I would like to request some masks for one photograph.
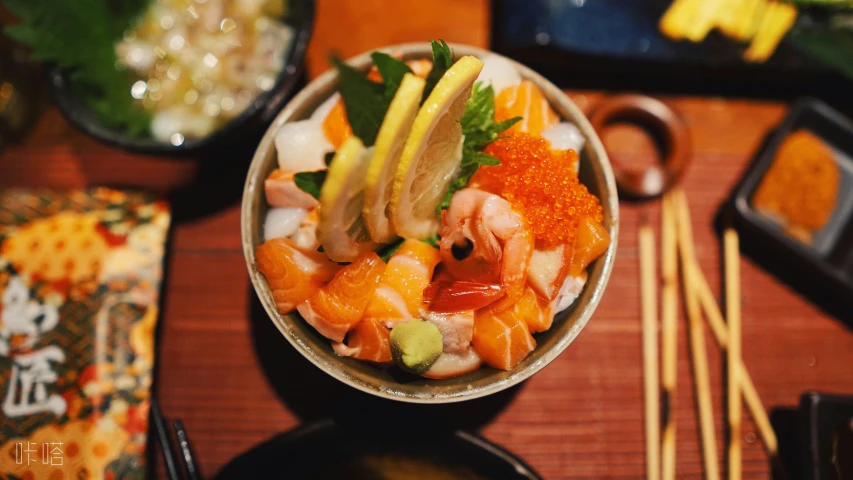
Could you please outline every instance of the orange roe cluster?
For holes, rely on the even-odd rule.
[[[580,183],[574,167],[578,154],[572,150],[559,151],[550,149],[550,143],[541,137],[521,133],[493,142],[484,152],[499,158],[501,164],[493,167],[481,166],[471,181],[479,187],[499,194],[511,202],[515,208],[526,217],[537,239],[548,245],[567,243],[572,244],[581,219],[589,215],[597,222],[603,222],[602,208],[598,198],[589,192],[585,185]]]

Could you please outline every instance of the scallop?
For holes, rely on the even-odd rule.
[[[477,80],[482,82],[483,86],[492,85],[495,94],[508,87],[519,85],[522,81],[521,75],[513,64],[505,58],[495,55],[489,55],[482,58],[484,65]]]
[[[308,120],[303,120],[284,124],[275,136],[275,144],[278,156],[279,167],[283,170],[296,172],[320,170],[326,168],[324,156],[329,152],[333,151],[334,147],[327,139],[324,133],[320,122]]]
[[[264,225],[264,240],[268,241],[272,239],[289,237],[295,233],[299,228],[302,221],[307,215],[307,210],[300,208],[272,208],[267,212]]]

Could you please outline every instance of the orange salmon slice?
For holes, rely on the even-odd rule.
[[[302,251],[297,248],[290,239],[278,238],[266,242],[256,248],[255,253],[257,267],[267,280],[278,311],[283,314],[289,313],[299,304],[314,294],[327,282],[331,280],[340,267],[320,252]]]
[[[559,117],[551,107],[542,91],[530,80],[524,80],[521,84],[503,89],[495,98],[495,121],[503,121],[517,116],[523,118],[508,130],[510,132],[525,132],[535,135],[539,135],[546,129],[559,122]]]
[[[496,314],[492,308],[486,308],[476,312],[472,342],[472,346],[487,364],[495,368],[506,370],[511,369],[524,359],[536,346],[536,341],[532,336],[525,321],[512,308]]]
[[[352,357],[361,360],[369,361],[377,363],[389,363],[392,361],[390,345],[390,330],[377,320],[371,319],[363,319],[348,335],[347,342],[349,348],[353,349]]]
[[[321,288],[304,302],[298,305],[297,309],[304,319],[320,333],[333,341],[342,342],[347,333],[360,321],[386,267],[385,263],[373,252],[369,252],[351,264],[342,268],[327,285]]]
[[[438,250],[426,243],[416,240],[406,240],[395,254],[390,259],[378,287],[365,312],[365,318],[380,320],[389,327],[401,321],[410,319],[419,315],[419,310],[423,301],[423,293],[430,281],[435,267],[439,261],[439,254]]]

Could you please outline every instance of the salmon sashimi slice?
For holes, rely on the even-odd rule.
[[[266,278],[271,290],[278,311],[283,314],[289,313],[298,305],[314,294],[327,282],[331,280],[340,267],[336,263],[332,262],[322,253],[313,251],[301,251],[290,239],[278,238],[266,242],[255,249],[256,264],[258,269]]]
[[[303,208],[309,210],[314,208],[319,205],[318,200],[298,187],[294,181],[294,177],[295,173],[278,169],[275,169],[264,182],[265,194],[268,203],[274,207],[294,207]]]
[[[512,132],[525,132],[538,136],[547,128],[559,122],[559,116],[551,107],[543,92],[530,80],[524,80],[521,84],[503,89],[495,98],[496,109],[495,114],[495,121],[503,121],[515,117],[523,118],[507,131]]]
[[[343,98],[339,98],[324,120],[322,125],[323,131],[327,139],[336,149],[348,138],[352,135],[352,130],[346,114],[345,106],[343,102]]]
[[[388,363],[392,361],[390,345],[390,330],[377,320],[371,319],[364,319],[347,335],[347,344],[339,343],[333,344],[333,348],[339,356],[350,356],[356,359],[380,363]]]
[[[512,309],[508,309],[496,314],[493,308],[487,308],[476,312],[472,342],[472,346],[487,364],[495,368],[506,370],[511,369],[524,359],[536,346],[536,341],[529,332],[526,322]]]
[[[365,312],[365,317],[380,320],[389,328],[402,321],[417,317],[424,297],[424,291],[429,283],[435,268],[439,261],[439,251],[427,243],[416,240],[406,240],[390,259],[378,287]]]
[[[538,295],[534,289],[529,286],[527,286],[521,298],[512,306],[512,310],[516,316],[524,320],[528,328],[531,333],[537,333],[546,331],[551,327],[553,320],[553,309],[551,301]]]
[[[297,309],[304,319],[320,333],[333,341],[342,342],[347,334],[362,318],[368,303],[373,296],[386,266],[375,252],[369,252],[351,264],[341,268],[327,285],[321,288],[304,302],[298,305]]]
[[[593,218],[589,216],[585,216],[580,220],[580,224],[577,231],[569,265],[569,275],[576,276],[581,275],[591,263],[605,253],[610,243],[610,238],[607,229]]]

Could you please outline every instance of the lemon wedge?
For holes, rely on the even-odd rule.
[[[361,255],[376,248],[377,244],[371,240],[362,216],[366,170],[373,152],[365,147],[358,137],[351,136],[340,146],[329,167],[320,195],[318,238],[324,250],[330,259],[339,262],[349,262],[357,260]]]
[[[471,56],[464,56],[449,68],[436,85],[418,112],[403,150],[395,178],[390,208],[392,222],[397,234],[405,238],[424,239],[436,233],[440,225],[435,210],[443,198],[459,167],[462,157],[463,136],[460,122],[475,82],[483,67],[483,62]]]
[[[425,84],[425,80],[412,74],[406,74],[389,106],[377,136],[373,156],[368,167],[365,187],[363,216],[372,240],[379,243],[389,243],[395,236],[393,225],[389,218],[388,206],[391,200],[394,180],[404,146],[418,111]]]

